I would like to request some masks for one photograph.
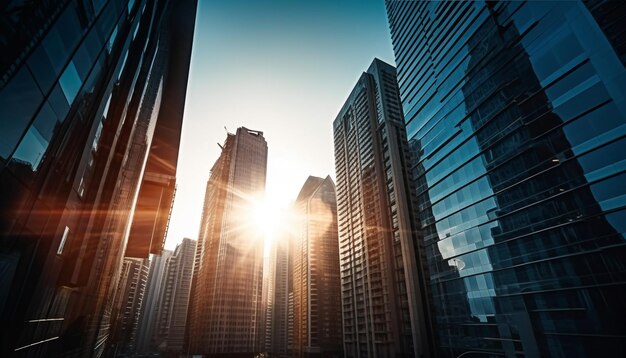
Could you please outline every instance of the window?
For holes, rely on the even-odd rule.
[[[70,104],[73,102],[77,95],[82,83],[73,62],[70,62],[60,78],[59,83],[64,94]]]
[[[81,79],[84,80],[88,75],[93,63],[98,56],[93,56],[89,52],[87,44],[86,45],[86,41],[77,51],[72,60],[73,65],[74,64],[77,71]]]
[[[69,112],[69,105],[67,100],[58,82],[53,89],[49,96],[48,101],[53,110],[62,122]]]
[[[111,52],[114,44],[117,37],[118,30],[118,26],[116,26],[113,31],[113,32],[109,38],[107,45],[107,50],[110,54]]]
[[[39,46],[28,59],[28,66],[41,89],[42,92],[47,93],[54,83],[58,74],[55,70],[49,57],[43,46]]]
[[[42,108],[34,122],[25,134],[13,156],[12,161],[15,166],[19,164],[28,165],[33,172],[37,170],[43,159],[50,141],[56,129],[58,122],[57,118],[50,106],[46,103]]]
[[[67,7],[65,11],[57,21],[53,28],[58,31],[66,50],[70,53],[76,48],[84,32],[84,30],[79,21],[76,4],[70,3]]]
[[[135,4],[135,0],[130,0],[127,5],[127,9],[129,13],[131,13],[133,8]]]
[[[64,246],[70,231],[68,226],[65,226],[65,227],[61,241],[58,248],[57,253],[58,255],[62,254]]]
[[[43,97],[36,84],[27,67],[25,65],[14,77],[10,83],[0,92],[0,158],[5,159],[9,157],[29,124]]]
[[[93,0],[92,3],[96,14],[100,12],[106,3],[106,1],[104,0]]]
[[[58,20],[53,26],[43,42],[43,47],[51,64],[55,74],[58,74],[68,60],[70,55],[76,47],[84,31],[79,22],[75,4],[70,4]],[[39,56],[40,60],[43,55]]]

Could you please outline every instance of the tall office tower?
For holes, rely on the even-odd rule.
[[[146,286],[149,270],[149,259],[142,259],[128,258],[124,260],[113,302],[110,339],[107,343],[109,351],[115,356],[118,354],[130,354],[135,352],[136,348],[139,317],[144,300]]]
[[[265,321],[265,346],[264,351],[269,353],[271,357],[290,357],[290,352],[288,349],[288,338],[291,332],[289,328],[289,293],[291,289],[291,276],[289,268],[289,247],[290,233],[286,232],[281,232],[276,234],[270,253],[269,264],[267,272],[267,303]]]
[[[275,247],[269,248],[270,255],[264,259],[263,274],[262,303],[263,318],[264,322],[262,326],[260,341],[261,339],[261,352],[268,352],[271,348],[271,336],[273,309],[274,289],[275,251]]]
[[[290,252],[293,299],[293,356],[302,357],[342,357],[341,295],[340,291],[339,254],[337,235],[337,208],[334,184],[329,176],[322,178],[308,176],[294,204],[294,226],[295,232],[290,247]]]
[[[345,354],[349,357],[393,357],[407,355],[428,356],[430,351],[429,316],[420,253],[419,234],[416,230],[415,207],[407,171],[409,156],[394,67],[375,58],[367,72],[363,73],[334,122],[334,136],[337,183],[337,192],[344,345]]]
[[[195,241],[185,237],[181,243],[176,248],[173,254],[168,258],[161,288],[159,294],[154,331],[154,341],[158,351],[172,355],[183,353],[184,339],[186,325],[196,245]]]
[[[158,352],[157,346],[154,333],[157,319],[158,307],[161,305],[159,299],[165,279],[165,272],[169,259],[174,253],[169,250],[163,250],[160,256],[152,255],[150,262],[148,277],[143,300],[139,316],[136,338],[135,352],[141,355],[145,355]]]
[[[620,317],[626,317],[626,240],[626,137],[626,48],[623,35],[626,6],[625,2],[418,2],[388,1],[387,5],[410,147],[417,157],[413,167],[437,325],[439,357],[473,356],[581,357],[626,355],[626,326]]]
[[[73,0],[41,3],[14,1],[2,6],[0,41],[0,217],[0,320],[7,328],[0,337],[0,356],[60,356],[101,354],[108,337],[112,310],[112,301],[125,253],[141,246],[128,236],[133,218],[144,221],[153,218],[151,244],[157,252],[162,245],[173,192],[196,10],[196,1],[83,1]],[[147,258],[147,249],[140,253]],[[135,215],[135,207],[142,209]]]
[[[207,187],[195,263],[189,321],[186,338],[188,346],[186,350],[189,354],[212,355],[234,353],[245,356],[262,350],[261,331],[264,319],[262,309],[263,253],[263,234],[252,225],[251,211],[255,202],[264,196],[267,159],[267,145],[262,132],[240,127],[235,134],[228,134],[220,156],[212,168]]]

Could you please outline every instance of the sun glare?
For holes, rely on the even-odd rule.
[[[264,239],[264,255],[267,256],[273,243],[278,240],[278,239],[284,231],[288,229],[287,209],[281,206],[278,202],[270,200],[264,200],[252,204],[252,225],[260,234],[261,232]]]
[[[253,219],[254,225],[258,230],[264,234],[266,240],[271,239],[272,236],[277,226],[279,221],[280,209],[270,201],[262,201],[262,202],[254,204],[253,213]]]

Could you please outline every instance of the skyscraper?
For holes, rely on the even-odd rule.
[[[175,249],[173,254],[168,258],[159,295],[153,337],[157,350],[168,354],[177,355],[183,352],[185,331],[188,314],[188,309],[196,245],[195,241],[185,237],[182,242]]]
[[[418,233],[416,229],[415,205],[406,168],[410,160],[394,67],[376,59],[360,78],[334,121],[335,164],[336,168],[339,242],[343,320],[344,350],[347,357],[393,357],[405,355],[426,356],[430,353],[429,318]]]
[[[289,314],[290,308],[289,293],[292,289],[292,276],[289,263],[289,251],[291,236],[290,232],[277,233],[270,251],[269,262],[267,276],[267,291],[265,325],[265,346],[264,351],[269,353],[273,357],[289,357],[291,353],[289,349],[289,345],[288,340],[293,331],[289,327]]]
[[[139,318],[145,296],[145,292],[149,269],[149,259],[144,259],[126,258],[123,263],[120,278],[117,284],[117,289],[113,298],[113,303],[110,338],[108,342],[109,349],[114,355],[134,353],[136,348]]]
[[[262,132],[240,127],[235,134],[228,133],[221,155],[212,168],[206,192],[193,277],[191,304],[187,334],[188,353],[211,355],[226,353],[236,353],[242,355],[252,355],[262,349],[261,331],[264,320],[262,309],[263,251],[264,246],[262,233],[252,225],[252,211],[256,203],[264,196],[267,161],[267,145]]]
[[[158,313],[159,302],[160,293],[165,282],[165,273],[169,259],[174,253],[169,250],[163,250],[160,256],[154,255],[151,257],[148,277],[138,323],[136,342],[136,353],[141,354],[157,353],[158,352],[155,334],[155,330]]]
[[[264,257],[263,277],[262,300],[263,322],[261,333],[261,352],[269,352],[271,349],[273,305],[274,297],[276,258],[276,248],[272,244],[269,250],[269,257]]]
[[[626,317],[626,243],[624,234],[626,230],[626,82],[624,29],[625,3],[606,1],[569,2],[419,2],[386,1],[409,143],[416,160],[412,167],[420,208],[421,228],[429,270],[440,356],[537,356],[564,357],[622,356],[626,355],[626,326],[620,317]]]
[[[0,319],[7,328],[0,338],[0,355],[59,356],[101,354],[108,338],[114,294],[125,253],[147,257],[148,250],[160,251],[174,191],[176,168],[195,18],[196,1],[74,1],[41,3],[14,1],[3,5],[0,38],[0,272]],[[156,224],[148,245],[141,245],[128,235],[134,220],[149,218]],[[157,205],[153,196],[155,192],[163,199]],[[135,216],[135,206],[142,209]]]
[[[329,176],[322,178],[309,176],[299,194],[293,208],[295,217],[293,223],[295,232],[290,244],[291,276],[293,299],[293,356],[302,357],[342,357],[341,295],[340,290],[339,255],[337,233],[337,210],[334,184]]]

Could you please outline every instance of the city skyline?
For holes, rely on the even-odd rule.
[[[341,99],[348,94],[360,73],[351,68],[365,68],[375,56],[393,65],[393,56],[383,1],[350,1],[338,2],[326,1],[316,2],[258,1],[199,2],[185,118],[183,124],[175,203],[169,227],[166,248],[172,250],[183,237],[198,238],[202,198],[211,163],[219,157],[219,146],[226,132],[243,126],[264,131],[269,143],[268,173],[266,192],[269,209],[278,214],[295,200],[301,185],[309,175],[334,177],[334,161],[331,147],[332,131],[328,124],[328,118],[334,118],[342,103]]]
[[[0,357],[188,358],[295,358],[626,357],[626,252],[626,22],[626,0],[533,1],[305,0],[84,0],[44,1],[12,0],[0,7],[0,320],[5,328],[0,335]]]

